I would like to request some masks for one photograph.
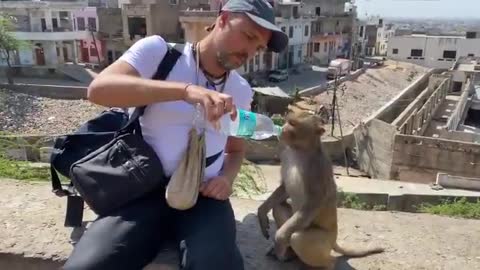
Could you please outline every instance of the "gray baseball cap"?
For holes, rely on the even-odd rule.
[[[277,53],[283,51],[288,44],[289,38],[280,28],[275,25],[275,16],[273,8],[266,0],[228,0],[228,2],[222,7],[221,11],[237,12],[246,14],[251,19],[260,26],[266,29],[271,30],[272,34],[267,46],[269,50]]]

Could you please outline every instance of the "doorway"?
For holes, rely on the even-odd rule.
[[[87,63],[89,62],[89,52],[88,48],[83,47],[81,48],[82,62]]]
[[[41,48],[35,48],[35,52],[37,65],[45,65],[45,59],[44,52],[43,48],[39,47]]]

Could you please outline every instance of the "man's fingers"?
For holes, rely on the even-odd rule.
[[[234,107],[233,102],[233,98],[230,96],[225,94],[221,94],[221,96],[225,103],[224,108],[224,113],[229,113],[233,112]]]
[[[237,111],[236,106],[232,104],[232,112],[231,117],[230,115],[232,121],[236,121],[234,120],[236,119],[238,115],[237,116]]]
[[[209,181],[206,185],[204,189],[203,194],[205,196],[209,196],[209,198],[212,194],[212,192],[217,184],[217,182],[215,181]]]

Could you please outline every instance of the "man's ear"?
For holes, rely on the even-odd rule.
[[[229,12],[221,12],[218,18],[218,23],[221,28],[225,26],[227,21],[228,20],[230,15]]]

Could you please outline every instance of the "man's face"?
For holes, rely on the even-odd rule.
[[[215,27],[217,31],[215,36],[217,51],[217,60],[222,67],[227,70],[231,70],[239,68],[241,66],[248,60],[255,55],[258,51],[265,50],[271,35],[271,31],[261,27],[244,14],[223,13],[219,18]]]

